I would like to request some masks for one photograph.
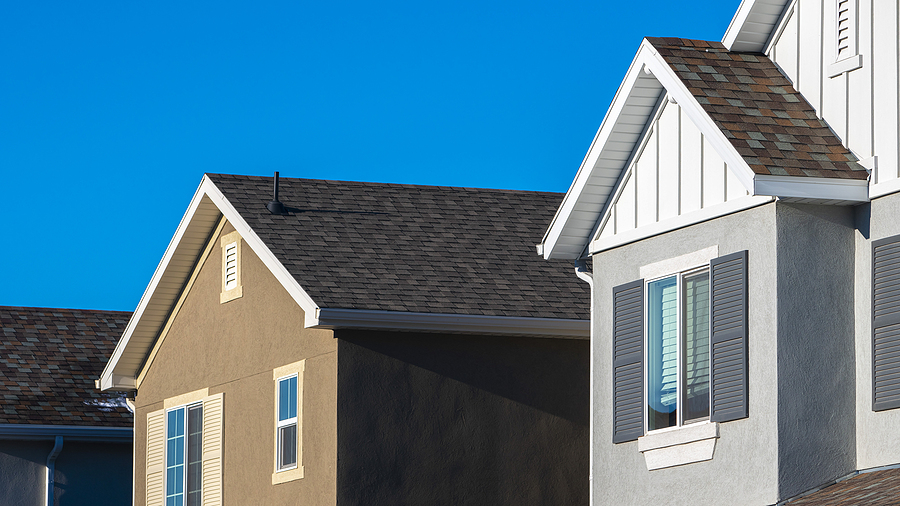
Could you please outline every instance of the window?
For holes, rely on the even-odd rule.
[[[278,380],[278,388],[279,392],[278,401],[277,442],[277,471],[297,468],[297,375],[289,377]]]
[[[168,410],[166,416],[166,447],[165,506],[201,506],[202,464],[202,404]]]
[[[707,267],[702,269],[670,276],[647,283],[646,361],[647,387],[647,430],[650,431],[709,419],[709,271]]]
[[[303,375],[305,368],[305,359],[297,362],[277,368],[273,371],[274,391],[274,467],[272,478],[272,485],[278,484],[303,478],[304,472],[302,462],[302,409]]]
[[[241,270],[241,239],[238,233],[235,231],[221,236],[222,258],[222,286],[220,298],[220,302],[223,303],[242,297]]]
[[[709,436],[699,421],[725,422],[748,417],[748,327],[747,250],[719,257],[717,246],[643,267],[640,274],[645,278],[614,287],[612,297],[613,386],[612,391],[613,443],[630,442],[659,429],[684,425],[704,437]]]
[[[162,409],[148,413],[146,423],[146,442],[145,505],[150,506],[222,506],[222,470],[224,393],[209,395],[207,388],[165,399]]]

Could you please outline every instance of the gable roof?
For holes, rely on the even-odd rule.
[[[686,85],[692,95],[747,163],[754,174],[784,176],[834,178],[866,180],[869,174],[817,114],[814,109],[768,57],[758,54],[729,52],[722,43],[678,38],[646,38]]]
[[[95,387],[94,380],[111,354],[130,316],[128,312],[18,307],[0,307],[0,329],[2,336],[0,343],[0,390],[3,396],[0,424],[124,427],[132,427],[133,417],[120,395],[99,392]]]
[[[729,170],[751,195],[831,203],[868,201],[868,174],[853,157],[772,62],[764,55],[730,52],[720,43],[673,38],[650,38],[643,41],[564,200],[537,250],[547,259],[559,258],[576,259],[589,254],[588,245],[611,198],[635,156],[639,141],[646,133],[652,118],[664,97],[676,102],[728,166]]]
[[[900,468],[894,468],[866,472],[862,472],[816,491],[782,503],[791,506],[851,506],[874,505],[893,505],[900,502]]]
[[[207,242],[222,217],[226,218],[304,312],[306,328],[366,328],[588,338],[590,297],[588,286],[574,276],[571,262],[545,262],[533,255],[533,248],[563,195],[552,193],[280,178],[279,197],[289,211],[284,215],[272,215],[265,209],[272,196],[273,178],[206,174],[100,379],[102,389],[132,389],[147,356],[170,315]]]
[[[278,196],[288,209],[288,215],[271,215],[264,206],[271,198],[273,178],[211,174],[207,175],[320,308],[539,318],[590,319],[587,285],[573,277],[571,262],[543,262],[532,253],[563,195],[554,193],[281,178]]]

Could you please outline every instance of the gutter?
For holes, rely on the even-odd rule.
[[[133,427],[127,427],[65,426],[49,425],[0,424],[0,440],[54,440],[59,437],[65,437],[70,440],[79,441],[128,442],[133,441]]]
[[[46,478],[46,506],[54,506],[54,493],[55,483],[54,479],[55,473],[55,461],[62,449],[63,445],[63,436],[56,435],[55,438],[55,443],[50,453],[47,458],[46,465],[46,469],[47,473]]]

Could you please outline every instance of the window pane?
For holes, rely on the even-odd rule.
[[[704,272],[684,278],[685,332],[685,365],[683,418],[686,421],[709,417],[709,272]]]
[[[284,379],[279,381],[279,421],[286,420],[297,416],[297,376]]]
[[[279,469],[294,467],[297,463],[297,424],[279,428]]]
[[[166,463],[166,505],[183,506],[184,454],[185,434],[184,419],[184,407],[167,412],[166,434],[167,434],[165,459]]]
[[[194,406],[188,409],[187,446],[187,504],[189,506],[201,506],[202,462],[202,406]]]
[[[653,430],[677,425],[677,330],[678,325],[677,306],[677,277],[671,277],[648,284],[648,340],[647,372],[648,386],[648,429]]]

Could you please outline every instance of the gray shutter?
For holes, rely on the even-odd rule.
[[[748,333],[747,250],[713,259],[710,264],[711,290],[711,362],[711,421],[722,422],[748,417],[748,384],[747,380],[748,356]]]
[[[900,407],[900,235],[873,242],[872,300],[873,400],[873,410],[878,411]]]
[[[643,280],[639,280],[613,288],[613,443],[632,441],[643,435],[644,419],[643,385],[644,301]]]

